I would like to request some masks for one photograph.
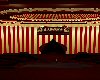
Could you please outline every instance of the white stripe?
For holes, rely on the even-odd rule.
[[[61,35],[61,44],[65,45],[64,44],[64,35]]]
[[[82,39],[82,52],[84,52],[84,39],[85,31],[85,27],[83,27]]]
[[[26,52],[26,27],[24,27],[24,52]]]
[[[75,27],[72,27],[72,54],[74,54],[75,44]]]
[[[13,53],[13,27],[10,27],[10,31],[11,37],[11,53]]]
[[[37,27],[34,27],[34,54],[37,54]]]
[[[42,44],[42,35],[39,35],[39,48]],[[39,53],[40,54],[41,54],[40,50]]]
[[[80,52],[80,28],[78,26],[77,33],[77,53]]]
[[[91,53],[93,53],[93,49],[94,39],[94,27],[92,25],[91,37]]]
[[[50,42],[53,38],[53,35],[50,35]]]
[[[64,40],[64,43],[66,42],[66,45],[64,44],[67,47],[67,50],[68,50],[68,47],[67,47],[67,40],[66,41]],[[66,36],[67,37],[67,35],[64,35],[64,38]],[[66,54],[67,54],[67,51],[66,51]],[[66,39],[68,39],[66,38]]]
[[[2,55],[4,52],[4,37],[3,26],[1,26],[1,33],[2,45]]]
[[[56,42],[58,42],[58,35],[56,35]]]
[[[18,53],[18,46],[17,35],[17,26],[15,26],[15,53]]]
[[[98,36],[99,30],[99,26],[96,26],[96,45],[95,52],[98,53]]]
[[[22,52],[22,28],[23,27],[19,26],[19,38],[20,48],[20,52]]]
[[[45,43],[48,43],[48,35],[45,35]]]
[[[66,53],[69,54],[69,35],[67,35],[67,49]]]
[[[9,49],[8,38],[8,26],[6,26],[6,47],[7,53],[9,53]]]
[[[89,27],[87,27],[87,42],[86,47],[86,51],[88,54],[89,46]]]
[[[29,27],[29,54],[31,54],[31,27]]]

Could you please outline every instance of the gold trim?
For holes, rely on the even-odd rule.
[[[71,12],[83,10],[84,11],[90,11],[99,12],[100,10],[99,8],[94,9],[96,8],[54,8],[56,9],[50,8],[30,8],[32,9],[28,8],[25,8],[21,9],[11,9],[0,11],[1,14],[6,14],[10,12],[13,12],[11,13],[16,12],[18,13],[26,11],[28,12],[37,11],[35,10],[40,11],[44,11],[44,10],[56,12],[57,11],[63,11],[61,10],[67,11],[71,11]],[[63,5],[65,5],[64,3]],[[71,5],[70,3],[69,5]],[[68,4],[67,3],[67,5],[68,5]]]

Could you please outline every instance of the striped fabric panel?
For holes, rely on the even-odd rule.
[[[84,52],[91,53],[95,52],[93,53],[98,53],[100,49],[100,46],[98,46],[100,39],[99,35],[100,36],[99,32],[100,28],[100,27],[95,27],[91,26],[89,27],[71,27],[70,30],[70,35],[44,35],[46,36],[39,35],[39,42],[40,46],[39,44],[38,48],[43,44],[46,42],[49,42],[49,37],[50,39],[50,40],[54,38],[55,40],[56,38],[56,41],[67,46],[67,49],[66,54],[75,54],[79,52]],[[40,50],[39,53],[40,55]]]
[[[85,52],[96,53],[100,52],[100,45],[97,44],[100,44],[100,26],[96,26],[92,27],[94,26],[86,27],[70,27],[70,35],[37,35],[36,28],[32,27],[28,27],[27,25],[27,27],[17,26],[9,27],[11,26],[0,26],[0,53],[12,53],[25,52],[29,52],[31,54],[41,54],[40,49],[39,51],[39,47],[43,44],[50,42],[53,38],[58,42],[65,45],[66,47],[67,45],[67,49],[66,54],[72,54],[76,53],[75,54],[79,52]]]
[[[57,35],[38,35],[39,40],[38,38],[39,42],[37,43],[39,44],[38,49],[39,51],[39,47],[43,44],[50,42],[53,38],[57,41],[55,42],[58,42],[65,45],[65,47],[66,45],[68,49],[69,46],[67,44],[69,40],[67,39],[68,37],[68,35],[59,35],[61,36]],[[39,53],[37,54],[41,54],[40,50],[39,52],[38,50]],[[50,39],[50,40],[49,41],[49,39]],[[67,52],[66,51],[66,53],[67,53]]]
[[[12,27],[8,26],[0,26],[0,51],[1,55],[3,53],[11,53],[26,52],[33,53],[34,55],[34,47],[31,46],[34,46],[34,34],[33,36],[34,32],[34,28],[32,27],[33,28],[29,27],[25,27],[17,26]]]

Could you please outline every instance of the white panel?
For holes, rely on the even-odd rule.
[[[67,49],[66,53],[69,54],[69,35],[67,35]]]
[[[34,27],[34,54],[37,54],[37,27]]]
[[[100,27],[96,26],[96,45],[95,52],[98,53],[98,40],[99,28]]]
[[[10,27],[10,31],[11,37],[11,53],[13,53],[13,27]]]
[[[94,27],[92,25],[91,37],[91,53],[93,53],[93,49],[94,39]]]
[[[64,44],[64,35],[61,35],[61,44],[65,45]]]
[[[15,26],[15,53],[18,53],[18,46],[17,35],[17,26]]]
[[[4,37],[3,26],[1,26],[1,33],[2,37],[1,35],[2,43],[2,55],[4,52]]]
[[[83,27],[82,38],[82,52],[84,52],[84,39],[85,31],[85,27]]]
[[[78,26],[77,35],[77,53],[80,52],[80,28]]]
[[[26,52],[26,27],[24,27],[24,52]]]
[[[53,35],[50,35],[50,42],[53,38]]]
[[[31,27],[29,27],[29,54],[31,54]]]
[[[45,35],[45,43],[48,43],[48,35]]]
[[[20,48],[20,52],[22,52],[22,28],[23,27],[19,26],[19,38]]]
[[[39,35],[39,48],[42,44],[42,35]],[[40,54],[41,54],[40,50],[39,53]]]
[[[9,49],[8,38],[8,26],[6,26],[6,47],[7,53],[9,53]]]
[[[58,35],[56,35],[56,42],[58,42]]]
[[[87,27],[87,41],[86,48],[86,52],[88,52],[89,48],[89,27]]]
[[[72,27],[72,54],[74,54],[75,44],[75,27]]]

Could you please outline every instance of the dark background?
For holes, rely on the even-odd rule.
[[[5,8],[3,9],[8,8],[8,9],[11,8],[23,8],[28,7],[26,8],[30,7],[37,8],[42,8],[40,7],[45,8],[52,8],[63,7],[64,8],[65,7],[70,8],[74,7],[74,8],[78,7],[79,8],[100,8],[100,0],[0,0],[0,8]],[[15,5],[12,5],[13,4]],[[58,5],[59,4],[61,5]]]
[[[31,2],[35,3],[33,2],[38,3],[68,3],[66,4],[71,3],[100,3],[100,0],[0,0],[0,1],[4,2],[13,3],[33,3]]]

